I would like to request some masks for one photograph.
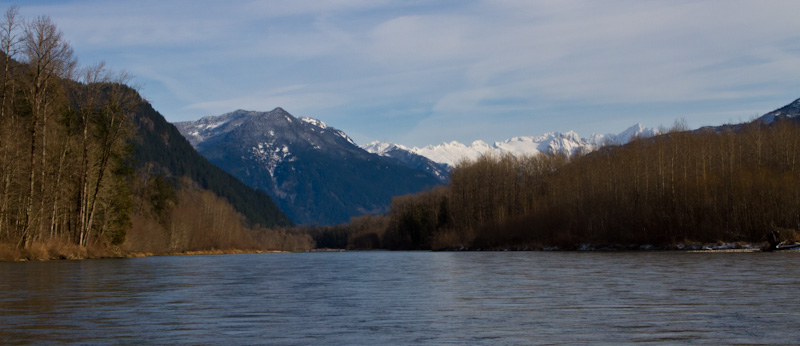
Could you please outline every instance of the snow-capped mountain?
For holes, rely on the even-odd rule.
[[[344,133],[316,119],[306,117],[296,118],[281,108],[269,112],[237,111],[222,115],[205,117],[196,121],[174,123],[178,129],[203,156],[216,165],[235,176],[251,187],[267,192],[294,222],[300,224],[335,224],[348,221],[353,216],[386,211],[392,198],[399,195],[418,192],[428,187],[441,184],[440,178],[419,169],[414,169],[394,159],[369,153],[359,147]]]
[[[766,124],[770,124],[777,120],[781,119],[783,120],[792,119],[796,121],[800,121],[800,103],[800,99],[798,99],[793,102],[783,107],[771,112],[765,114],[755,121],[760,121]]]
[[[373,141],[361,147],[366,151],[390,159],[394,160],[403,165],[416,169],[422,170],[435,177],[445,184],[449,180],[449,167],[445,164],[436,162],[419,154],[413,152],[404,146],[387,142]]]
[[[571,131],[562,133],[556,132],[534,137],[516,137],[495,143],[491,145],[479,140],[467,145],[455,141],[436,145],[431,145],[420,148],[416,147],[408,148],[401,145],[385,142],[374,141],[363,147],[370,152],[385,156],[403,151],[419,155],[427,158],[434,162],[452,167],[462,160],[474,160],[484,155],[490,154],[501,155],[510,154],[515,156],[534,155],[542,153],[561,153],[569,155],[573,155],[579,152],[590,152],[604,145],[619,145],[627,143],[637,137],[649,137],[659,134],[658,130],[644,127],[639,123],[618,134],[594,135],[587,139],[582,138],[576,133]]]
[[[640,123],[635,124],[619,134],[593,134],[588,141],[588,142],[596,147],[608,145],[623,145],[631,141],[635,138],[648,138],[660,134],[659,129],[650,128],[646,128]]]
[[[784,121],[800,122],[800,99],[797,99],[789,104],[773,111],[766,113],[748,123],[750,124],[755,124],[772,125],[777,122]],[[694,130],[694,132],[704,132],[708,131],[717,133],[728,132],[739,132],[747,123],[737,123],[733,124],[727,124],[715,126],[707,126]]]
[[[420,148],[415,147],[411,148],[411,152],[428,158],[435,162],[445,164],[451,167],[462,160],[473,160],[486,154],[497,152],[497,150],[486,143],[479,140],[473,142],[468,146],[456,141],[435,145],[431,145]]]

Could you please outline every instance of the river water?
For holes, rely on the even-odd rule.
[[[303,345],[464,344],[468,345],[647,344],[800,344],[800,253],[575,252],[371,252],[254,254],[250,255],[185,256],[33,263],[0,263],[0,345],[38,344],[121,345],[161,344],[168,345]]]

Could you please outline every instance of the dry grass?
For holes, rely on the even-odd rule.
[[[247,254],[271,252],[284,252],[282,251],[266,251],[251,249],[212,249],[210,250],[203,250],[189,251],[165,253],[137,252],[130,252],[125,255],[125,257],[132,258],[136,258],[156,256],[180,256],[203,255],[215,255],[238,254]]]
[[[0,261],[37,261],[60,260],[71,260],[101,258],[113,258],[124,257],[125,253],[119,248],[110,246],[104,243],[87,247],[78,246],[68,239],[62,238],[52,238],[33,242],[30,247],[22,249],[17,248],[15,244],[7,243],[0,243]]]
[[[169,239],[164,229],[155,219],[136,214],[131,217],[132,227],[126,234],[126,240],[123,246],[126,250],[132,253],[164,253],[169,251]]]
[[[110,258],[119,258],[123,257],[134,258],[169,255],[211,255],[234,254],[244,254],[270,252],[285,252],[283,251],[267,251],[259,249],[240,249],[236,248],[224,249],[215,249],[175,252],[125,251],[119,248],[105,245],[101,245],[85,248],[65,241],[53,239],[45,241],[35,242],[28,249],[18,249],[14,244],[0,243],[0,262],[29,261],[68,260]]]
[[[21,259],[21,252],[16,247],[11,244],[5,243],[0,243],[0,261],[17,261]]]

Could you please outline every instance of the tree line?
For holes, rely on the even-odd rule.
[[[103,63],[81,68],[68,41],[49,17],[41,16],[27,20],[20,18],[18,7],[10,7],[0,24],[2,75],[0,79],[0,259],[104,256],[121,255],[133,251],[161,253],[216,249],[308,249],[309,236],[265,228],[291,224],[264,193],[241,191],[243,184],[228,182],[236,179],[198,164],[199,170],[214,171],[207,174],[187,171],[182,165],[166,165],[164,161],[180,161],[170,156],[169,144],[184,140],[175,130],[158,138],[146,137],[158,127],[171,126],[156,112],[147,112],[147,102],[129,85],[130,78],[127,74],[111,71]],[[147,149],[163,141],[167,144],[158,152]],[[231,200],[238,205],[238,209],[231,206]]]
[[[794,230],[800,227],[800,124],[791,120],[782,120],[769,125],[759,122],[689,131],[680,123],[664,134],[650,138],[640,138],[621,146],[605,146],[594,152],[569,157],[555,153],[527,157],[501,156],[485,156],[473,161],[463,161],[452,170],[449,185],[422,193],[394,198],[389,214],[371,217],[333,228],[317,230],[314,236],[318,244],[325,239],[338,239],[338,246],[353,248],[376,247],[395,249],[537,249],[548,248],[575,249],[590,243],[593,248],[638,248],[645,246],[668,248],[687,243],[740,242],[759,243],[765,241],[769,230],[782,229],[786,240],[800,240]],[[364,237],[370,233],[374,242],[357,244],[355,239]],[[326,232],[339,236],[325,238]]]
[[[0,236],[22,248],[29,248],[33,242],[45,238],[68,238],[80,246],[86,246],[93,237],[106,236],[113,239],[129,222],[124,213],[115,208],[125,208],[126,203],[116,203],[118,185],[126,171],[119,163],[125,151],[127,99],[118,86],[125,82],[125,75],[110,75],[102,65],[79,70],[71,47],[49,17],[41,16],[29,21],[19,20],[17,7],[7,10],[2,29],[3,63],[2,89],[0,93],[0,126],[1,131],[0,156],[2,176],[0,210]]]

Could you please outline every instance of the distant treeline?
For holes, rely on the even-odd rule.
[[[0,260],[92,257],[125,255],[130,252],[171,253],[195,250],[252,249],[298,250],[312,247],[310,236],[265,228],[292,224],[265,194],[251,189],[201,158],[181,136],[131,88],[126,85],[129,79],[124,73],[112,73],[102,64],[80,69],[69,44],[49,17],[41,16],[28,20],[19,19],[17,7],[11,7],[0,21],[0,172]]]
[[[452,170],[450,185],[427,192],[395,198],[390,213],[384,216],[362,217],[347,225],[316,229],[312,233],[317,245],[323,247],[413,249],[539,249],[547,247],[573,249],[587,243],[594,247],[633,248],[645,245],[667,247],[686,242],[764,242],[768,232],[775,228],[796,229],[800,224],[800,126],[790,119],[768,125],[759,122],[689,132],[680,124],[665,134],[650,138],[637,139],[626,145],[604,147],[592,153],[571,157],[555,154],[520,158],[511,156],[485,156],[473,162],[462,162]],[[797,237],[793,231],[784,232],[785,237]]]

